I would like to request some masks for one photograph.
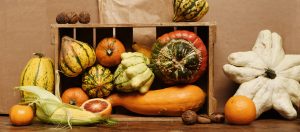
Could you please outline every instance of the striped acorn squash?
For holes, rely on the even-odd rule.
[[[187,21],[198,21],[208,12],[209,8],[209,6],[206,0],[174,0],[173,4],[174,16],[173,20],[174,22]]]
[[[205,70],[207,63],[207,51],[205,46],[200,38],[194,33],[189,31],[183,30],[178,30],[173,32],[167,33],[158,38],[154,44],[152,48],[152,52],[151,67],[156,77],[163,81],[166,84],[189,83],[192,83],[199,79],[199,78]]]
[[[21,74],[20,83],[21,86],[38,86],[43,88],[53,93],[54,91],[54,67],[52,59],[47,57],[44,57],[44,55],[40,53],[34,53],[34,55],[38,57],[35,57],[30,59],[27,64],[23,70]],[[30,96],[31,94],[24,92],[24,96]]]
[[[66,36],[65,35],[62,39],[61,49],[60,54],[60,66],[61,70],[64,74],[65,75],[69,77],[75,77],[79,75],[81,73],[88,67],[92,66],[95,63],[96,59],[95,52],[93,48],[91,47],[86,43],[79,41],[76,40]]]
[[[85,72],[82,79],[82,86],[83,90],[87,93],[90,98],[100,98],[105,97],[109,95],[113,88],[113,84],[112,82],[113,80],[113,76],[111,72],[108,68],[104,68],[104,67],[98,64],[88,69],[90,70],[86,71]]]

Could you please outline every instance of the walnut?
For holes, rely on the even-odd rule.
[[[79,19],[78,15],[74,12],[70,12],[66,14],[68,15],[67,16],[69,19],[69,24],[73,24],[77,23]]]
[[[81,13],[80,11],[79,18],[79,22],[83,24],[86,24],[90,22],[90,14],[88,12],[84,11],[82,11]]]
[[[64,12],[62,12],[58,14],[56,18],[56,22],[59,24],[65,24],[69,22],[69,18],[68,18],[66,13]]]
[[[197,116],[196,112],[191,110],[188,110],[184,112],[181,117],[182,117],[182,120],[184,124],[188,125],[192,125],[197,123],[198,116]]]

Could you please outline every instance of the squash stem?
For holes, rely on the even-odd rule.
[[[269,69],[266,69],[265,73],[265,77],[272,79],[276,78],[276,74],[274,70],[267,68]]]
[[[41,53],[33,53],[33,55],[35,55],[39,57],[40,58],[44,57],[45,56]]]

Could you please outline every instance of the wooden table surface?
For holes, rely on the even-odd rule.
[[[88,126],[73,126],[72,131],[84,132],[103,131],[135,131],[133,132],[140,131],[165,131],[178,132],[189,131],[187,132],[196,131],[201,131],[210,132],[219,131],[217,132],[227,131],[234,132],[232,131],[241,132],[248,131],[255,132],[259,131],[266,132],[300,132],[300,119],[289,121],[281,119],[260,119],[255,121],[251,125],[240,126],[224,124],[199,124],[187,126],[188,125],[183,125],[181,121],[174,121],[172,122],[168,121],[158,122],[148,121],[144,122],[124,121],[120,121],[117,125],[108,127],[100,125]],[[70,131],[70,129],[66,127],[62,126],[42,124],[38,122],[34,122],[34,123],[28,126],[12,126],[9,120],[8,116],[2,115],[0,118],[0,131],[2,132],[33,131],[44,131],[42,132],[51,131]]]

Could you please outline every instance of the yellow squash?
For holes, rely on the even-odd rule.
[[[193,85],[185,85],[181,86],[174,86],[158,90],[151,90],[144,94],[133,93],[129,94],[113,94],[106,99],[111,102],[112,106],[122,106],[131,111],[139,114],[148,115],[154,115],[175,116],[179,116],[187,110],[192,110],[196,111],[202,107],[205,102],[205,95],[206,95],[200,87]]]
[[[39,53],[34,53],[35,56],[38,56],[30,59],[25,67],[22,72],[20,80],[20,85],[23,86],[38,86],[43,88],[51,92],[52,94],[54,91],[54,67],[52,59],[47,57],[44,57],[43,54]],[[27,96],[29,94],[25,92],[23,96]]]

